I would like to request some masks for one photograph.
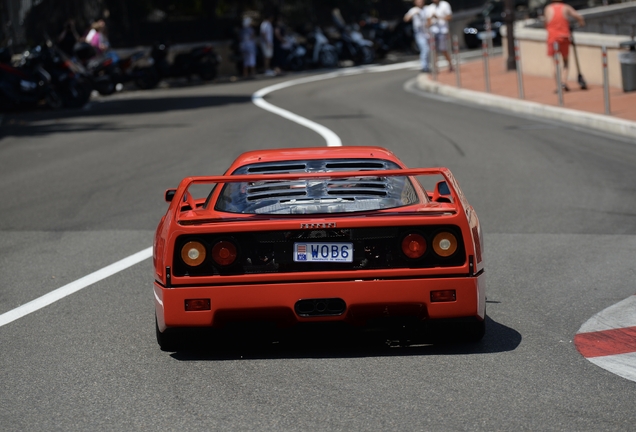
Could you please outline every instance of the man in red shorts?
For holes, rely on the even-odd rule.
[[[569,22],[570,18],[576,20],[580,26],[585,26],[585,19],[569,5],[564,3],[560,0],[551,0],[551,3],[545,7],[544,12],[545,26],[548,33],[547,41],[548,47],[548,55],[552,58],[555,52],[553,43],[558,42],[558,50],[563,60],[562,77],[561,81],[563,90],[569,90],[566,84],[568,76],[568,57],[571,33]],[[556,65],[554,65],[554,73],[556,79]]]

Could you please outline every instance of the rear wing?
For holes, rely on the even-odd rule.
[[[188,188],[193,185],[206,184],[247,183],[272,181],[317,180],[352,178],[400,176],[405,177],[428,176],[442,176],[449,190],[440,193],[444,195],[450,195],[460,211],[469,207],[469,205],[456,180],[448,168],[438,167],[436,168],[421,168],[390,170],[339,171],[291,173],[259,174],[208,176],[187,177],[182,180],[178,188],[166,191],[166,200],[173,202],[188,202],[191,208],[196,208],[193,199],[188,192]]]

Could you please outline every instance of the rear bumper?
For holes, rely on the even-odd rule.
[[[154,294],[158,325],[161,332],[170,327],[220,327],[230,322],[269,321],[282,326],[291,326],[297,323],[312,322],[345,321],[355,325],[364,325],[367,321],[379,318],[409,316],[424,320],[428,319],[465,318],[474,317],[480,319],[485,319],[485,282],[483,273],[477,276],[416,279],[314,282],[166,288],[154,282]],[[345,312],[337,316],[299,316],[295,311],[295,303],[304,299],[324,299],[341,298],[346,304]],[[189,299],[210,299],[211,310],[201,311],[185,311],[185,301]],[[431,302],[431,290],[456,290],[456,300],[447,302]]]

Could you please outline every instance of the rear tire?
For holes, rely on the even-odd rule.
[[[156,316],[155,315],[156,331],[156,338],[159,345],[162,351],[168,351],[172,352],[177,351],[183,347],[183,339],[182,335],[178,329],[167,329],[163,332],[160,332]]]
[[[337,53],[335,49],[323,49],[320,53],[320,63],[323,68],[336,68],[338,65],[338,57]]]
[[[136,71],[137,76],[135,80],[135,83],[137,87],[143,90],[147,90],[155,88],[159,84],[160,78],[158,72],[153,68],[145,68]]]

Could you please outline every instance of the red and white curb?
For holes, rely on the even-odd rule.
[[[598,313],[585,323],[579,330],[574,339],[575,348],[589,361],[606,370],[629,380],[636,382],[636,294]]]

